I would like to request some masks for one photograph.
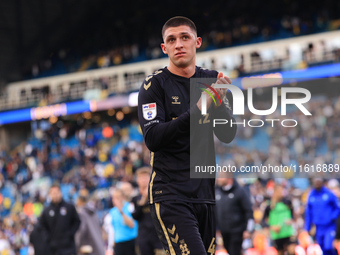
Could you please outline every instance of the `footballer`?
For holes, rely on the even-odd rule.
[[[231,80],[226,76],[213,70],[207,70],[196,66],[196,50],[202,45],[202,39],[197,36],[197,30],[195,25],[189,18],[178,16],[170,19],[164,24],[162,31],[163,42],[161,45],[162,51],[169,56],[169,65],[146,77],[140,89],[138,99],[138,116],[146,145],[151,152],[151,159],[152,173],[149,184],[148,192],[151,215],[159,238],[167,254],[186,254],[203,255],[215,253],[215,235],[216,231],[215,208],[215,178],[190,178],[190,119],[198,122],[202,118],[201,111],[201,91],[197,90],[196,101],[190,100],[190,78],[214,78],[218,84],[230,84]],[[225,119],[235,122],[225,94],[227,90],[221,89],[215,89],[219,96],[224,99],[222,104],[214,105],[211,97],[207,96],[207,114],[199,126],[201,150],[202,151],[200,159],[210,165],[216,165],[214,146],[214,133],[221,142],[229,143],[234,139],[236,132],[236,125],[218,125],[222,127],[213,127],[211,119]]]

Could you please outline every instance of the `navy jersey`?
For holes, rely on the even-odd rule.
[[[166,67],[157,71],[145,79],[140,89],[138,99],[138,117],[146,145],[151,152],[151,165],[153,169],[149,187],[149,198],[150,204],[167,200],[177,200],[196,203],[215,203],[215,179],[211,178],[190,178],[190,139],[194,139],[190,135],[190,117],[200,123],[199,127],[198,138],[203,146],[203,152],[197,160],[207,165],[216,166],[213,134],[215,133],[219,140],[228,143],[232,141],[236,133],[236,125],[218,125],[218,127],[213,128],[212,122],[203,117],[199,109],[196,104],[201,94],[201,90],[195,90],[197,95],[194,101],[190,103],[190,78],[182,77],[171,73]],[[207,111],[213,119],[226,119],[235,121],[232,116],[232,112],[226,99],[224,104],[214,109],[213,105]],[[197,67],[193,78],[217,78],[218,72]]]

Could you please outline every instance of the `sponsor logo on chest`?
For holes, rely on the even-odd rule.
[[[175,101],[172,101],[172,104],[181,104],[181,102],[178,102],[179,98],[179,96],[172,96],[172,99]]]

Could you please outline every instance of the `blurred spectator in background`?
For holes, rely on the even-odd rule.
[[[294,230],[292,226],[293,214],[293,209],[291,201],[283,197],[283,187],[276,183],[273,194],[270,203],[271,204],[266,207],[263,218],[265,223],[269,225],[271,239],[275,241],[275,245],[279,255],[283,255],[287,250],[289,244],[291,243],[290,238],[294,233]]]
[[[0,231],[0,250],[1,254],[10,254],[11,247],[10,242],[9,242],[7,237],[6,237],[2,231]]]
[[[88,201],[88,195],[89,197],[88,191],[85,189],[79,192],[79,196],[77,200],[77,204],[79,215],[81,222],[80,226],[75,236],[76,247],[78,252],[81,254],[104,255],[105,253],[104,246],[104,242],[102,238],[102,232],[97,214],[96,215],[95,203],[92,201]],[[92,250],[90,252],[85,253],[86,249]]]
[[[141,255],[149,255],[153,254],[156,255],[165,254],[161,243],[158,237],[152,220],[149,206],[148,201],[148,184],[150,179],[151,171],[150,167],[144,167],[137,170],[135,174],[137,183],[139,188],[140,194],[132,199],[132,202],[134,206],[134,210],[132,214],[133,218],[138,221],[139,228],[138,229],[137,246],[139,251]]]
[[[103,228],[107,235],[107,242],[106,255],[110,255],[113,254],[114,240],[114,231],[112,223],[112,218],[110,213],[109,213],[104,217],[103,222]]]
[[[243,239],[249,238],[254,226],[253,213],[249,196],[243,188],[232,178],[228,178],[226,173],[221,172],[218,177],[217,182],[218,186],[216,189],[216,201],[217,223],[222,235],[225,248],[230,255],[240,255],[242,250],[242,245]]]
[[[80,224],[80,220],[78,214],[74,205],[68,203],[63,200],[62,195],[59,184],[54,183],[51,187],[49,193],[51,200],[51,204],[43,210],[40,220],[40,223],[47,235],[47,241],[50,251],[50,255],[69,255],[76,254],[76,248],[74,238],[74,236]]]
[[[130,204],[124,200],[123,192],[119,189],[115,189],[112,200],[113,200],[114,207],[110,211],[111,218],[114,231],[114,242],[115,240],[114,249],[114,255],[120,255],[135,254],[135,240],[137,236],[138,232],[138,223],[132,218]]]
[[[89,124],[86,118],[81,125],[77,123],[77,118],[83,118],[80,114],[75,116],[69,116],[72,121],[61,118],[47,129],[32,130],[32,136],[23,141],[22,144],[10,151],[6,151],[0,145],[0,211],[1,215],[0,224],[0,255],[3,248],[13,254],[21,252],[26,255],[25,251],[29,245],[27,237],[33,229],[35,218],[40,216],[42,204],[49,203],[46,199],[50,182],[57,177],[61,182],[61,189],[67,202],[75,204],[79,190],[86,187],[96,199],[98,214],[100,222],[112,206],[110,190],[120,186],[122,180],[131,182],[135,177],[132,172],[141,165],[148,165],[150,161],[150,153],[142,142],[142,137],[133,121],[127,118],[118,124],[112,123],[105,123]],[[329,97],[323,96],[311,99],[308,107],[315,119],[308,120],[299,117],[299,128],[295,129],[284,128],[280,125],[276,128],[258,129],[247,135],[247,129],[240,129],[238,139],[248,139],[240,144],[229,147],[218,143],[219,158],[224,159],[226,154],[231,156],[230,162],[238,167],[242,165],[259,165],[267,161],[277,160],[279,164],[297,161],[299,165],[310,164],[317,164],[321,162],[338,164],[340,159],[339,126],[338,114],[340,109],[340,101],[339,96]],[[269,246],[271,242],[268,228],[263,229],[261,222],[265,210],[270,203],[275,185],[275,180],[262,179],[257,181],[237,176],[238,182],[242,182],[251,191],[255,222],[255,232],[252,236],[252,242],[256,233],[262,232],[267,236]],[[310,187],[309,179],[301,178],[291,178],[287,176],[284,192],[285,196],[291,199],[294,209],[294,217],[295,239],[304,227],[305,207]],[[109,248],[113,247],[114,235],[112,221],[109,213],[104,221],[106,226],[110,225],[108,237],[104,235],[104,239]],[[333,191],[338,190],[338,174],[334,173],[328,173],[333,180],[328,181],[327,187]],[[114,129],[114,136],[109,139],[102,136],[103,127],[108,124]],[[254,106],[258,109],[270,109],[271,101],[264,100],[263,108]],[[106,161],[102,162],[99,158],[103,149],[107,155]],[[301,152],[291,149],[298,141]],[[30,192],[30,186],[36,182],[40,185]],[[86,139],[90,133],[92,141],[87,146]],[[334,95],[340,95],[334,92],[337,86],[332,85],[331,90]],[[263,139],[263,134],[267,134],[268,138]],[[273,118],[281,114],[275,113]],[[262,147],[266,142],[270,145]],[[221,248],[217,243],[216,248]],[[251,114],[245,117],[251,118]],[[32,122],[32,126],[38,123]]]
[[[339,255],[340,253],[340,215],[337,220],[336,232],[335,239],[333,242],[333,246],[334,246],[338,253]]]
[[[333,241],[335,237],[336,227],[336,221],[339,215],[340,211],[339,205],[336,197],[331,191],[324,187],[323,180],[320,178],[314,178],[313,183],[314,188],[310,193],[306,207],[305,218],[305,229],[310,232],[312,224],[316,226],[316,232],[315,237],[322,250],[324,255],[335,255],[336,253],[333,247]]]
[[[34,228],[30,235],[30,243],[33,245],[34,249],[34,255],[48,255],[50,254],[49,251],[47,244],[47,237],[44,233],[43,229],[39,222],[37,222],[34,226]]]
[[[340,199],[340,193],[339,184],[338,180],[334,179],[330,179],[327,183],[327,188],[331,190],[338,199]]]
[[[123,182],[122,184],[121,182],[120,190],[122,191],[123,197],[126,202],[130,202],[132,198],[134,195],[134,189],[131,183],[129,182]]]

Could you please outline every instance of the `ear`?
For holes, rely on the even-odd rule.
[[[202,38],[201,37],[197,37],[196,42],[196,49],[200,48],[202,44]]]
[[[164,54],[168,54],[164,43],[161,43],[161,47]]]

